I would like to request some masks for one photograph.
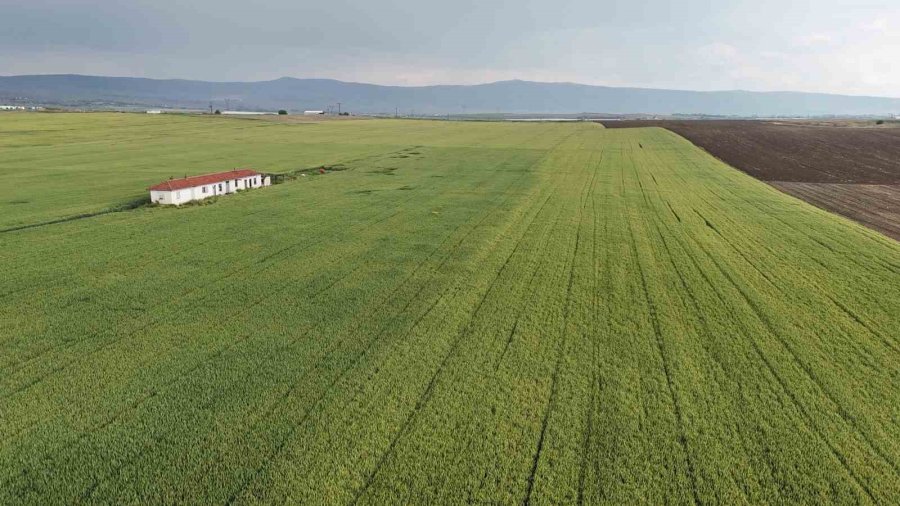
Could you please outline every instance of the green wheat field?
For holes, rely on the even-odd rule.
[[[661,129],[607,130],[592,123],[504,123],[388,120],[298,121],[140,114],[3,114],[0,125],[0,503],[400,504],[893,503],[900,497],[900,243],[785,195],[723,164],[676,135]],[[181,209],[137,206],[151,184],[170,178],[236,168],[297,175],[280,184]]]

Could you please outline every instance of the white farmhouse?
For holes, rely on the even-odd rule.
[[[230,171],[168,180],[168,181],[149,187],[151,202],[163,205],[180,205],[188,202],[202,200],[209,197],[234,193],[239,190],[261,187],[271,185],[271,178],[250,169],[237,169]]]

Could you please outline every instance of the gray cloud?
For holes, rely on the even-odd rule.
[[[221,80],[263,80],[281,76],[326,77],[391,84],[470,83],[513,78],[618,85],[696,89],[781,89],[899,95],[900,67],[891,64],[900,44],[895,28],[900,22],[900,9],[885,1],[700,1],[482,0],[431,1],[425,0],[271,0],[266,2],[146,0],[118,1],[86,0],[0,0],[0,72],[5,74],[69,72]]]

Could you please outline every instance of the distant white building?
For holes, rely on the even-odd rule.
[[[161,114],[164,112],[161,110],[147,110],[146,113],[149,114]]]
[[[324,115],[325,113],[324,111],[310,110],[306,110],[308,111],[304,111],[304,115]]]
[[[26,107],[22,106],[8,105],[0,105],[0,110],[26,110]]]
[[[234,193],[239,190],[262,187],[271,185],[271,178],[250,169],[237,169],[230,171],[168,180],[168,181],[149,187],[151,202],[163,205],[180,205],[188,202],[202,200],[209,197]]]

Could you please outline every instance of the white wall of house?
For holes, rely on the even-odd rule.
[[[237,191],[271,185],[271,178],[258,175],[235,179],[177,190],[165,191],[154,190],[150,192],[151,202],[163,205],[181,205],[189,202],[202,200],[214,196],[230,194]]]
[[[163,205],[170,205],[175,204],[173,197],[176,192],[166,191],[150,190],[150,196],[151,202]]]

